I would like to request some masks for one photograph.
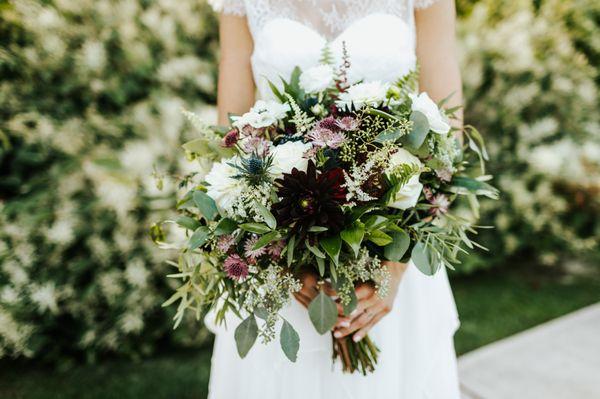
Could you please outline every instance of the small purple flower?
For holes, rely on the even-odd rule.
[[[247,153],[252,153],[257,154],[263,156],[267,156],[269,149],[269,144],[267,140],[262,137],[254,136],[245,139],[241,141],[242,149]]]
[[[330,116],[320,120],[317,124],[317,128],[327,129],[331,131],[335,131],[339,130],[339,127],[335,118],[331,116]]]
[[[282,239],[273,243],[267,247],[267,251],[268,253],[274,261],[276,261],[280,259],[284,248],[285,248],[285,243]]]
[[[223,253],[225,254],[228,253],[231,248],[235,243],[235,237],[232,235],[223,235],[218,238],[217,243],[217,249]]]
[[[321,127],[317,127],[310,131],[307,136],[315,146],[323,148],[324,147],[329,147],[334,149],[340,147],[346,139],[345,135],[341,132],[337,132]]]
[[[346,116],[336,121],[337,126],[341,129],[345,131],[353,131],[357,129],[358,128],[360,124],[358,120],[354,118],[349,116]]]
[[[233,129],[226,134],[223,139],[222,144],[224,147],[229,148],[233,147],[237,142],[239,138],[239,132],[235,129]]]
[[[244,254],[247,259],[252,263],[256,263],[257,258],[258,258],[266,253],[267,249],[264,247],[257,249],[252,249],[258,240],[258,236],[254,235],[247,239],[244,244]]]
[[[223,267],[228,277],[239,281],[247,277],[249,272],[248,269],[248,265],[240,256],[236,254],[232,254],[225,259]]]

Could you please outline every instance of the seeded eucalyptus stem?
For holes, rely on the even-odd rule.
[[[378,358],[379,350],[367,334],[360,342],[355,342],[349,337],[340,338],[340,339],[333,338],[333,359],[335,360],[339,358],[342,363],[344,373],[353,373],[358,370],[364,375],[374,371]]]

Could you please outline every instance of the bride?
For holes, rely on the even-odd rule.
[[[237,353],[233,334],[239,320],[233,317],[224,325],[214,326],[214,315],[207,315],[206,324],[216,334],[208,397],[215,399],[298,399],[373,398],[436,399],[459,398],[453,335],[458,326],[457,313],[445,270],[441,270],[432,277],[425,276],[411,263],[406,264],[387,262],[392,277],[390,293],[384,298],[379,298],[368,284],[356,288],[359,304],[356,312],[348,318],[340,317],[334,331],[336,337],[350,336],[357,341],[368,333],[381,349],[380,358],[375,372],[367,376],[342,373],[339,364],[331,366],[332,347],[330,334],[318,335],[310,321],[305,307],[317,293],[315,275],[303,276],[303,288],[282,312],[298,331],[301,342],[297,363],[291,363],[283,355],[277,345],[256,345],[243,360]],[[219,124],[228,124],[228,113],[242,114],[250,108],[257,98],[271,98],[268,81],[278,83],[281,77],[288,78],[295,66],[305,69],[318,64],[324,47],[328,46],[339,60],[344,47],[350,58],[349,76],[353,81],[367,80],[393,81],[419,65],[419,87],[437,101],[452,95],[449,108],[461,103],[461,83],[455,51],[455,8],[452,0],[214,0],[213,5],[220,14],[221,57],[218,96]]]

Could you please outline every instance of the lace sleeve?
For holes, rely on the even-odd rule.
[[[224,14],[235,15],[242,16],[246,14],[244,0],[208,0],[208,2],[215,11]]]
[[[414,0],[414,8],[417,9],[423,9],[428,7],[432,5],[438,1],[439,0]]]

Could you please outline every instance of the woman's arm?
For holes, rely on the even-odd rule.
[[[228,113],[241,114],[247,112],[255,102],[255,84],[253,78],[250,60],[253,49],[253,42],[245,17],[230,15],[220,15],[220,42],[221,50],[219,68],[218,91],[218,123],[222,125],[229,125]]]
[[[420,68],[420,75],[419,82],[421,91],[427,92],[432,99],[437,102],[451,95],[445,107],[449,108],[462,105],[462,83],[458,63],[455,34],[456,14],[454,0],[439,0],[429,7],[416,10],[415,17],[417,40],[417,58]],[[459,120],[452,123],[455,127],[462,127],[462,110],[456,113]]]

